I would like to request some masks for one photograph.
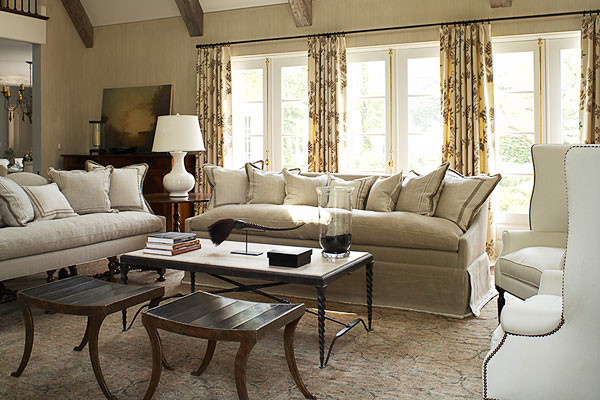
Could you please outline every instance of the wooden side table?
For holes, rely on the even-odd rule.
[[[164,294],[164,287],[158,286],[146,286],[122,285],[82,276],[77,276],[36,287],[19,291],[17,295],[17,301],[23,313],[25,328],[25,346],[21,362],[17,370],[10,374],[14,377],[20,377],[28,363],[33,348],[34,328],[31,306],[56,313],[88,316],[86,331],[81,342],[74,350],[81,351],[89,342],[89,350],[92,367],[97,381],[106,398],[110,400],[117,399],[111,393],[105,381],[100,364],[98,349],[98,339],[101,326],[106,316],[115,312],[124,311],[129,307],[150,301],[150,308],[157,307]]]
[[[294,335],[296,327],[304,312],[304,304],[274,304],[237,300],[202,292],[196,292],[161,306],[147,310],[142,315],[142,321],[151,341],[153,360],[151,381],[143,400],[151,400],[159,383],[164,357],[158,329],[187,336],[208,339],[208,347],[201,365],[191,375],[200,376],[207,368],[214,353],[217,341],[240,342],[234,365],[234,373],[239,400],[249,400],[246,384],[246,375],[247,361],[251,351],[257,342],[266,334],[284,327],[284,348],[289,370],[298,388],[307,399],[317,399],[308,390],[303,382],[297,367],[294,352]]]
[[[146,200],[150,203],[174,204],[173,225],[173,232],[180,232],[180,223],[179,204],[197,203],[208,202],[211,198],[210,194],[204,193],[189,193],[187,197],[170,197],[168,193],[153,193],[145,195]]]

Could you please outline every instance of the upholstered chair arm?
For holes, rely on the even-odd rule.
[[[485,252],[486,248],[487,219],[488,217],[488,202],[486,201],[477,215],[469,228],[459,239],[459,265],[460,265],[466,268],[476,259]]]
[[[541,295],[547,295],[562,296],[563,278],[563,270],[545,270],[542,274],[538,294]]]
[[[502,235],[503,248],[500,256],[512,253],[522,248],[539,246],[550,247],[565,248],[567,233],[565,232],[556,232],[524,231],[514,231],[504,231]]]
[[[550,295],[536,295],[520,303],[507,305],[503,308],[501,316],[501,325],[503,330],[508,333],[527,336],[548,334],[559,326],[562,318],[562,297]]]

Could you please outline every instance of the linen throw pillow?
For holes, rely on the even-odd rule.
[[[241,204],[246,202],[248,187],[248,177],[245,169],[235,170],[226,169],[222,167],[209,164],[203,164],[203,170],[204,176],[212,190],[211,199],[206,209],[210,209],[229,204]]]
[[[4,177],[0,177],[0,215],[6,225],[15,227],[24,226],[34,218],[34,210],[30,200],[23,188],[10,179]]]
[[[110,182],[109,197],[112,208],[122,211],[149,211],[143,195],[143,185],[146,174],[148,170],[148,165],[144,163],[130,165],[122,168],[114,168],[110,178]],[[87,160],[85,164],[86,172],[107,168],[91,160]]]
[[[346,180],[336,177],[332,174],[328,174],[328,186],[333,187],[349,187],[353,188],[351,203],[353,209],[358,209],[365,210],[365,201],[374,182],[376,181],[377,177],[373,176],[351,180]]]
[[[23,189],[26,192],[30,199],[34,210],[35,220],[50,220],[77,216],[73,209],[64,195],[60,191],[58,186],[55,182],[50,184],[37,186],[24,186]]]
[[[283,204],[288,205],[303,205],[318,206],[318,200],[316,188],[327,186],[328,176],[324,174],[314,177],[306,177],[293,174],[284,168],[282,172],[285,182],[285,187],[286,195]]]
[[[411,174],[403,180],[401,189],[395,211],[405,211],[423,215],[433,216],[436,208],[436,197],[439,193],[444,177],[449,166],[449,163],[445,162],[433,171],[426,175],[421,176],[411,171]]]
[[[366,210],[384,212],[390,212],[394,211],[400,192],[403,178],[402,173],[399,173],[386,178],[380,177],[374,182],[367,199]]]
[[[70,171],[57,170],[51,167],[48,172],[52,180],[57,184],[61,191],[77,214],[103,213],[112,211],[109,195],[110,185],[110,178],[114,168],[110,166],[108,167],[95,169],[89,172],[80,170]]]
[[[464,231],[468,230],[473,220],[498,183],[501,179],[501,175],[497,174],[492,176],[484,175],[479,175],[470,177],[466,177],[453,170],[449,170],[444,179],[444,185],[434,216],[447,219],[455,223]]]
[[[285,181],[282,172],[267,172],[257,168],[256,163],[246,163],[245,168],[248,178],[248,183],[247,204],[275,204],[279,205],[283,204],[284,199],[286,195],[285,190]],[[289,170],[290,173],[296,174],[300,173],[300,169]]]

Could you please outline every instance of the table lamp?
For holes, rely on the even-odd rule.
[[[173,158],[173,165],[172,169],[163,179],[163,186],[169,193],[171,197],[187,197],[190,190],[194,187],[195,181],[194,176],[186,171],[184,163],[184,159],[187,152],[194,151],[202,151],[205,149],[197,115],[177,115],[158,116],[158,119],[152,149],[153,152],[170,152]]]

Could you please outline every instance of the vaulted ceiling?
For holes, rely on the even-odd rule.
[[[143,21],[180,16],[180,12],[175,0],[80,0],[93,26],[99,26]],[[204,12],[205,13],[236,9],[288,3],[288,0],[198,0]]]

